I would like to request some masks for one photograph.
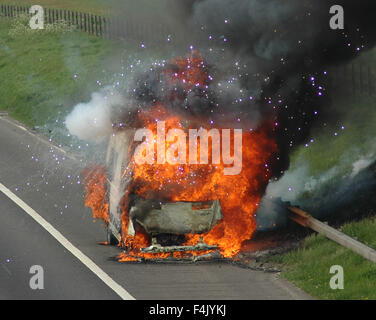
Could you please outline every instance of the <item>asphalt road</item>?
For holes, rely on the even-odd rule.
[[[245,269],[225,263],[173,264],[130,264],[117,262],[114,258],[119,252],[119,248],[99,245],[105,238],[105,231],[101,221],[94,222],[90,211],[84,207],[81,171],[87,164],[77,159],[70,159],[68,154],[54,148],[45,140],[17,126],[6,117],[0,116],[0,182],[32,208],[118,284],[136,299],[266,299],[302,299],[310,298],[301,291],[274,274]],[[15,203],[0,192],[0,299],[119,299],[120,297],[94,273]],[[29,269],[36,264],[44,269],[44,290],[32,290],[29,284],[32,275]]]

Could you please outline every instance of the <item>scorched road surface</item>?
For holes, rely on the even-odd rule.
[[[119,252],[118,248],[98,244],[105,239],[105,229],[100,221],[94,222],[90,210],[84,207],[84,201],[81,171],[87,164],[54,147],[42,138],[29,132],[3,116],[0,120],[0,182],[50,224],[85,255],[115,283],[136,299],[303,299],[309,297],[290,284],[280,279],[274,274],[240,268],[229,264],[219,263],[208,263],[177,265],[161,264],[129,264],[116,262],[114,258]],[[0,191],[0,299],[119,299],[119,295],[85,264],[60,243],[23,209]],[[32,276],[29,272],[32,265],[41,265],[44,270],[44,290],[32,290],[28,284]]]

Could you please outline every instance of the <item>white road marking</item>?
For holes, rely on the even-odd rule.
[[[2,120],[15,127],[24,131],[30,135],[31,136],[35,138],[40,142],[66,155],[66,157],[71,158],[69,159],[77,160],[74,156],[67,154],[67,152],[63,149],[54,145],[54,144],[49,141],[46,140],[34,133],[29,131],[29,130],[21,125],[16,123],[12,120],[7,118],[0,115],[0,120]]]
[[[48,232],[63,246],[69,251],[87,267],[105,283],[109,287],[124,300],[135,300],[135,298],[130,294],[121,286],[117,283],[88,257],[84,254],[78,249],[56,229],[34,210],[16,195],[2,184],[0,182],[0,191],[16,204],[23,210],[39,224]]]

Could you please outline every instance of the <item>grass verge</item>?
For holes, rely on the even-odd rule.
[[[282,276],[296,285],[312,296],[321,299],[362,299],[360,300],[376,299],[376,265],[360,256],[328,239],[321,235],[312,235],[304,240],[302,247],[298,250],[288,252],[271,258],[271,262],[277,263],[283,265]],[[354,222],[343,225],[341,230],[348,235],[357,239],[372,248],[376,249],[376,218],[367,218],[358,222]],[[335,290],[331,289],[329,283],[332,276],[329,272],[332,265],[339,265],[343,267],[344,271],[344,290]]]
[[[303,162],[309,165],[312,175],[321,174],[342,163],[344,171],[351,169],[352,161],[359,154],[366,154],[375,149],[376,125],[376,101],[375,97],[365,95],[352,97],[347,95],[342,96],[338,95],[338,99],[330,107],[331,118],[332,123],[323,122],[313,129],[311,138],[315,141],[307,147],[303,146],[299,148],[292,154],[291,159],[292,164],[291,169],[298,167]]]
[[[0,77],[1,81],[0,92],[0,110],[8,110],[13,117],[31,127],[43,125],[59,118],[59,114],[65,114],[74,105],[89,98],[91,92],[98,88],[95,78],[103,78],[103,66],[109,55],[114,51],[115,43],[106,40],[75,31],[64,32],[60,30],[49,32],[42,30],[33,30],[23,33],[16,21],[5,18],[0,18]]]

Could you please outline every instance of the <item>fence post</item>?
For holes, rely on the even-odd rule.
[[[97,17],[95,14],[93,17],[94,29],[95,35],[98,36],[98,28]]]
[[[88,15],[89,27],[89,33],[92,34],[93,34],[93,26],[92,15],[90,14]]]
[[[87,14],[87,21],[88,27],[87,27],[89,35],[91,32],[91,27],[90,14]]]
[[[103,34],[102,25],[102,16],[99,16],[99,28],[100,36],[104,35]]]
[[[103,17],[103,33],[105,38],[109,37],[108,36],[108,34],[107,21],[105,17]]]
[[[94,34],[95,30],[94,29],[94,19],[92,14],[90,15],[91,29],[91,34],[95,35]]]
[[[90,35],[91,32],[90,17],[90,14],[87,14],[87,30]]]

